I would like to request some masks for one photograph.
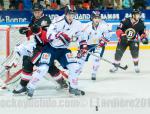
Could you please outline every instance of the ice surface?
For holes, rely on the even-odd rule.
[[[97,80],[95,81],[90,80],[91,76],[91,70],[92,66],[91,60],[86,64],[82,74],[79,78],[79,88],[86,91],[86,96],[74,97],[70,96],[66,90],[60,90],[56,87],[59,86],[53,81],[48,81],[44,79],[40,83],[38,87],[32,100],[28,100],[26,96],[13,96],[11,92],[13,87],[9,90],[0,90],[0,114],[35,114],[33,113],[39,114],[43,113],[44,114],[89,114],[95,113],[108,114],[146,114],[150,113],[150,50],[141,50],[139,56],[140,61],[139,66],[141,71],[138,75],[134,72],[134,68],[131,56],[129,51],[125,52],[125,54],[122,59],[122,65],[128,65],[128,69],[126,71],[120,70],[115,73],[109,73],[109,69],[113,66],[103,61],[100,62],[101,66],[97,74]],[[109,60],[113,61],[114,55],[114,51],[106,51],[104,57]]]

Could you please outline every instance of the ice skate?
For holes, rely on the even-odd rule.
[[[109,70],[111,73],[116,73],[114,72],[118,71],[118,67],[114,66],[113,68]]]
[[[85,92],[81,90],[72,88],[73,87],[69,87],[69,92],[70,94],[74,94],[76,96],[85,95]]]
[[[31,88],[27,88],[27,95],[29,99],[33,97],[34,91],[35,90]]]
[[[15,94],[25,94],[27,92],[27,88],[23,86],[20,84],[13,90],[14,95]]]
[[[66,81],[62,78],[63,79],[58,80],[57,82],[60,86],[61,89],[65,89],[68,88],[68,85]]]
[[[140,68],[139,70],[138,66],[135,66],[135,71],[136,73],[140,73]]]
[[[92,74],[91,80],[96,80],[96,75],[97,74],[93,73]]]

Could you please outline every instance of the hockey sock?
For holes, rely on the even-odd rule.
[[[21,79],[20,84],[24,87],[26,87],[29,82],[29,80],[25,80]]]
[[[60,72],[60,70],[58,73],[52,76],[55,81],[59,82],[59,80],[63,79],[63,76]]]
[[[69,71],[69,76],[68,80],[69,78],[70,87],[74,88],[74,89],[78,88],[78,75],[80,74],[79,65],[76,63],[72,63],[67,66],[67,67]]]
[[[134,66],[138,66],[139,61],[138,58],[133,58]]]
[[[33,72],[32,78],[28,84],[27,87],[30,88],[35,89],[39,81],[45,76],[48,71],[49,67],[49,66],[45,64],[40,66],[39,66],[35,72]]]
[[[92,71],[92,74],[96,74],[98,70],[100,64],[100,60],[98,58],[94,58]]]

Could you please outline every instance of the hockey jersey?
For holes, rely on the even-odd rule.
[[[117,28],[117,30],[121,29],[124,34],[125,34],[127,39],[130,40],[137,39],[138,41],[138,35],[140,35],[140,36],[146,33],[143,31],[145,30],[145,26],[143,21],[142,21],[140,18],[138,22],[137,20],[137,22],[133,24],[131,21],[131,18],[126,18],[122,20],[120,24]]]
[[[73,19],[72,23],[70,25],[67,21],[64,15],[63,16],[57,17],[52,21],[52,23],[49,27],[47,33],[47,37],[49,41],[50,39],[50,45],[55,48],[68,48],[69,45],[64,45],[64,44],[60,39],[56,38],[56,34],[59,32],[62,32],[66,34],[71,38],[75,37],[73,36],[79,37],[80,40],[78,40],[79,42],[83,39],[81,33],[82,35],[82,23],[80,21]],[[68,44],[70,43],[69,41]]]
[[[84,27],[85,25],[84,30],[84,37],[86,38],[87,42],[88,45],[97,44],[99,43],[99,39],[103,37],[104,37],[109,40],[110,40],[111,36],[111,30],[110,26],[104,21],[102,19],[97,27],[93,27],[92,25],[92,21],[85,24]]]

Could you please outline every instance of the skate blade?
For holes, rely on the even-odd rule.
[[[27,100],[32,100],[33,98],[34,97],[28,96],[27,95]]]
[[[23,96],[27,95],[27,92],[24,92],[20,93],[13,93],[13,96]]]

